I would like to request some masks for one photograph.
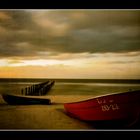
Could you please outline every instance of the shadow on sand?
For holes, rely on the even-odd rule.
[[[125,130],[129,129],[133,130],[133,129],[135,130],[140,129],[140,119],[139,119],[135,121],[131,121],[131,122],[126,120],[122,120],[110,121],[86,121],[80,120],[67,114],[64,109],[58,109],[56,110],[60,111],[71,118],[72,118],[85,123],[91,127],[89,128],[98,129],[105,129],[103,130],[110,129]]]

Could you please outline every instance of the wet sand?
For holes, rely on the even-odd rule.
[[[89,129],[93,130],[94,128],[93,126],[87,123],[71,117],[67,115],[63,106],[63,103],[75,101],[78,101],[86,99],[91,98],[91,95],[85,96],[87,95],[83,95],[77,96],[70,95],[64,96],[66,95],[49,96],[49,95],[45,97],[51,99],[52,103],[51,105],[27,105],[25,106],[21,105],[17,106],[13,105],[9,105],[3,100],[1,96],[0,97],[0,129],[11,129],[9,130],[22,129],[30,130],[34,129],[45,130],[82,130]]]

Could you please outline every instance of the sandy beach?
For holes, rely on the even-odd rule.
[[[91,97],[91,95],[86,95],[76,96],[71,95],[67,96],[62,95],[58,95],[54,96],[47,96],[45,97],[51,99],[52,104],[50,105],[28,105],[24,106],[20,105],[21,106],[7,105],[7,104],[2,98],[0,95],[0,103],[2,107],[1,106],[0,115],[0,129],[13,129],[11,130],[20,129],[29,129],[57,130],[63,130],[67,129],[71,130],[75,130],[80,129],[78,130],[85,129],[94,129],[93,126],[90,125],[86,123],[71,117],[67,115],[64,109],[63,104],[64,103],[74,101],[78,101],[86,99]]]

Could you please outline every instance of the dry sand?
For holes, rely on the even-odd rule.
[[[20,106],[7,105],[2,98],[1,96],[0,99],[0,129],[8,129],[12,130],[19,129],[26,129],[33,130],[31,129],[44,130],[71,130],[92,129],[93,131],[94,127],[87,123],[71,117],[67,115],[64,109],[63,103],[69,102],[78,101],[86,99],[91,98],[91,94],[90,96],[80,95],[68,95],[66,96],[62,95],[58,95],[56,96],[46,96],[46,98],[50,98],[52,102],[52,104],[50,105],[28,105],[24,106],[20,105]]]

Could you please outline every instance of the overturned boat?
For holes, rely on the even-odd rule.
[[[47,98],[42,98],[33,96],[29,96],[17,95],[6,94],[2,94],[2,96],[5,102],[6,101],[8,104],[13,105],[31,105],[38,104],[47,105],[51,104],[51,100]]]

